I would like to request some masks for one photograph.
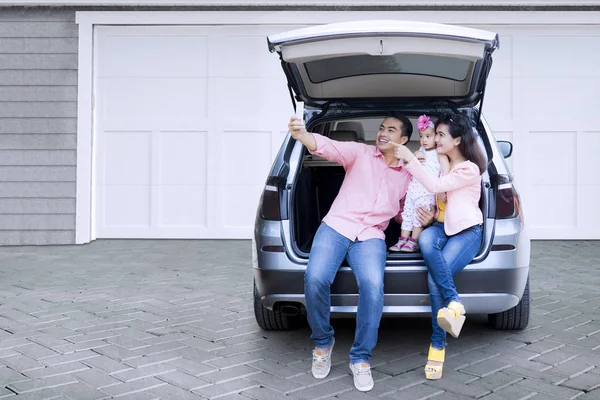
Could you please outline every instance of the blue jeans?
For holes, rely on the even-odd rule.
[[[342,262],[346,256],[348,263],[354,274],[359,288],[359,293],[356,323],[355,339],[350,352],[350,359],[352,363],[367,362],[371,359],[371,352],[377,343],[378,331],[383,309],[383,282],[386,259],[386,246],[383,239],[371,239],[363,241],[351,241],[324,223],[322,223],[318,230],[314,239],[305,276],[305,295],[308,321],[312,331],[311,340],[315,342],[317,348],[327,348],[333,343],[334,331],[330,324],[331,286]]]
[[[440,309],[447,306],[450,301],[460,301],[453,279],[454,275],[463,269],[471,262],[478,252],[481,246],[482,234],[482,227],[477,225],[464,230],[452,236],[446,236],[443,223],[434,222],[431,226],[425,229],[419,236],[418,240],[420,249],[428,269],[428,282],[432,313],[432,324],[433,332],[431,338],[432,346],[437,349],[443,349],[446,345],[446,332],[437,325],[437,314]]]

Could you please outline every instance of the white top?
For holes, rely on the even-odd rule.
[[[421,146],[419,150],[425,154],[426,162],[422,164],[431,175],[437,178],[440,174],[441,170],[441,164],[439,163],[437,151],[435,148],[431,150],[427,150]]]

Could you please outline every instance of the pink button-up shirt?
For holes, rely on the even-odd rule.
[[[391,218],[395,217],[399,211],[401,199],[405,196],[411,177],[409,173],[402,167],[402,161],[396,166],[388,166],[380,150],[374,146],[353,142],[338,142],[317,134],[313,134],[318,148],[311,153],[342,165],[346,172],[345,178],[339,192],[332,205],[329,212],[323,220],[326,224],[348,239],[363,241],[375,238],[385,239],[384,231],[387,227]]]

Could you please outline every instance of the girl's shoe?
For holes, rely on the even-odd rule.
[[[403,237],[401,236],[396,244],[390,247],[389,250],[393,252],[397,252],[401,251],[401,247],[405,244],[408,239],[407,237]]]
[[[419,247],[416,240],[412,238],[410,238],[401,246],[400,251],[403,252],[417,252],[419,251]]]
[[[444,330],[449,333],[454,337],[457,338],[459,335],[463,325],[466,319],[464,306],[459,302],[453,301],[448,304],[448,307],[439,310],[437,316],[437,322],[440,327]]]
[[[445,349],[436,349],[430,345],[429,350],[428,357],[428,361],[426,365],[424,370],[426,379],[431,380],[436,380],[442,377],[443,364],[445,360]]]

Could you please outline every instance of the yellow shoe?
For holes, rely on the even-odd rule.
[[[428,356],[428,362],[425,367],[424,372],[427,380],[436,380],[442,377],[443,364],[445,360],[445,349],[435,349],[430,345]],[[435,364],[431,363],[435,361]]]
[[[440,327],[444,330],[449,333],[454,337],[457,338],[467,317],[464,316],[465,312],[463,305],[459,302],[454,301],[449,303],[447,308],[443,308],[438,311],[437,318],[437,322]]]

